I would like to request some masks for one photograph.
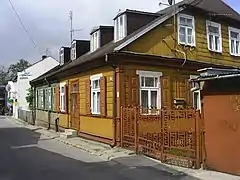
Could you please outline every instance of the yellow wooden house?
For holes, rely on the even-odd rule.
[[[78,130],[80,136],[107,143],[114,146],[120,143],[121,139],[121,106],[127,106],[136,105],[151,109],[173,109],[178,103],[183,104],[185,108],[190,107],[201,109],[201,104],[200,91],[194,91],[189,83],[190,76],[198,75],[197,69],[209,67],[222,68],[229,68],[233,67],[237,68],[240,64],[240,51],[239,47],[240,39],[240,15],[232,9],[221,0],[183,0],[183,1],[158,12],[152,13],[129,10],[119,13],[114,19],[114,27],[109,27],[101,26],[94,29],[91,33],[90,51],[66,64],[56,71],[44,77],[50,84],[56,82],[60,85],[56,90],[54,104],[61,104],[57,108],[57,112],[60,116],[59,123],[63,128],[72,128]],[[38,89],[41,81],[37,79],[32,82],[32,86]],[[37,115],[36,120],[41,119]],[[38,109],[37,112],[42,111]]]

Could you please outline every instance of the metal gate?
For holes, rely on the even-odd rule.
[[[200,112],[193,109],[181,110],[155,110],[145,109],[137,107],[121,107],[121,145],[123,148],[134,149],[137,153],[141,153],[146,155],[157,159],[162,161],[162,162],[176,165],[191,168],[200,168],[200,165],[202,157],[202,137],[201,128],[202,120],[200,116]]]

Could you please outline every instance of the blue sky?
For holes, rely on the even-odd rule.
[[[117,14],[119,10],[132,9],[140,10],[144,11],[155,12],[165,7],[163,6],[159,6],[159,2],[167,3],[169,0],[11,0],[19,14],[29,33],[32,37],[37,45],[37,49],[36,50],[18,21],[9,4],[8,0],[0,0],[0,13],[1,11],[0,22],[1,26],[0,31],[0,37],[1,41],[0,46],[0,65],[8,65],[22,58],[34,62],[40,59],[48,48],[48,53],[58,59],[58,54],[60,46],[68,46],[70,43],[70,38],[69,29],[70,25],[69,18],[69,11],[72,10],[74,14],[73,13],[74,20],[73,24],[75,29],[82,29],[81,31],[74,34],[74,39],[90,39],[89,33],[93,27],[100,25],[113,25],[113,17]],[[237,11],[240,11],[240,0],[224,0]],[[177,2],[181,0],[176,0]]]

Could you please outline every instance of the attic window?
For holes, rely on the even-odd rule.
[[[75,60],[76,58],[76,41],[74,41],[72,42],[71,51],[71,60]]]
[[[193,16],[183,14],[179,14],[178,17],[178,40],[179,44],[182,44],[191,46],[195,46],[196,45],[195,40],[195,21]]]
[[[114,20],[114,36],[115,42],[120,40],[124,38],[126,35],[127,37],[127,20],[126,22],[127,17],[126,14],[124,14],[118,17]]]
[[[64,49],[62,47],[60,50],[60,65],[63,65],[64,63]]]
[[[240,56],[240,29],[236,29],[236,28],[229,27],[229,40],[230,54],[236,56]]]
[[[221,24],[209,21],[206,21],[207,31],[208,48],[211,51],[219,52],[220,54],[222,51],[222,45],[221,28]]]
[[[100,46],[100,30],[97,31],[91,34],[91,43],[90,41],[91,47],[91,52],[92,52],[99,48]]]

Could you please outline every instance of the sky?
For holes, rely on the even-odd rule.
[[[113,25],[113,17],[121,10],[130,9],[155,12],[165,7],[164,5],[159,6],[159,2],[167,3],[168,0],[11,0],[11,1],[19,15],[28,32],[36,44],[36,48],[22,27],[12,9],[8,0],[0,0],[0,49],[0,65],[8,66],[10,64],[14,63],[22,58],[27,60],[32,63],[40,60],[42,55],[47,54],[52,56],[58,60],[58,53],[61,46],[70,46],[70,26],[69,11],[73,11],[73,25],[74,29],[79,29],[81,30],[74,33],[74,39],[90,39],[89,33],[95,26],[104,25]],[[225,0],[230,6],[234,7],[235,10],[240,11],[240,3],[236,2],[240,0]]]

